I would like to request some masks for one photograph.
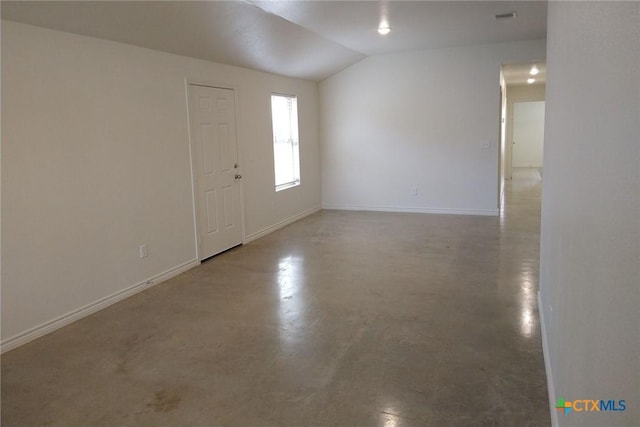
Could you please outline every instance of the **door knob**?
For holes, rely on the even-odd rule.
[[[239,174],[235,174],[235,179],[237,180],[242,178],[243,177]]]

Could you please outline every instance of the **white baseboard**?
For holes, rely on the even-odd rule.
[[[75,310],[16,335],[3,341],[0,345],[0,353],[4,353],[27,343],[105,308],[133,295],[178,275],[200,264],[200,262],[196,259],[182,264],[151,277],[134,285]]]
[[[549,352],[549,345],[547,340],[546,327],[543,308],[540,295],[538,291],[537,301],[538,305],[538,314],[540,322],[543,352],[549,399],[549,404],[551,415],[551,423],[552,427],[558,427],[559,423],[558,416],[558,412],[555,408],[556,400],[553,377]]]
[[[250,242],[258,239],[286,226],[303,218],[319,211],[322,209],[319,205],[310,209],[304,211],[299,214],[292,216],[273,225],[265,228],[256,232],[250,234],[246,236],[244,240],[244,245]]]
[[[537,163],[535,164],[526,164],[516,165],[512,165],[512,168],[540,168],[544,166],[541,164],[537,164]]]
[[[322,208],[329,210],[340,210],[363,211],[388,212],[405,213],[416,213],[439,214],[471,215],[498,216],[498,208],[485,210],[477,209],[459,209],[437,208],[411,207],[383,206],[350,205],[323,204]]]

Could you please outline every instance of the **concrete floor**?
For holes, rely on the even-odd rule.
[[[507,203],[501,218],[465,216],[323,211],[252,243],[219,256],[186,273],[2,356],[2,426],[30,425],[205,426],[545,426],[550,424],[546,383],[536,303],[538,284],[540,177],[536,169],[515,170],[514,181],[506,187]]]

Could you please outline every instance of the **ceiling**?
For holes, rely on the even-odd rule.
[[[506,84],[509,85],[519,85],[528,84],[527,80],[534,77],[535,82],[531,84],[542,84],[546,83],[546,65],[544,61],[540,61],[538,62],[532,62],[516,64],[509,64],[503,65],[502,69]],[[539,73],[534,76],[530,75],[530,71],[534,64],[539,71]]]
[[[237,0],[233,1],[1,1],[2,18],[58,30],[121,42],[182,55],[290,76],[319,81],[368,56],[403,51],[546,38],[546,1],[287,1]],[[379,35],[376,30],[381,20],[386,20],[393,31],[385,36]],[[517,19],[497,20],[495,14],[517,11]]]

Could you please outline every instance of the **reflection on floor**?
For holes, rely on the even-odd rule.
[[[463,216],[323,211],[248,245],[232,250],[178,277],[4,355],[2,359],[2,425],[94,425],[143,426],[175,425],[258,426],[542,426],[550,423],[537,310],[540,178],[536,169],[514,171],[514,180],[507,185],[505,211],[499,218]]]

